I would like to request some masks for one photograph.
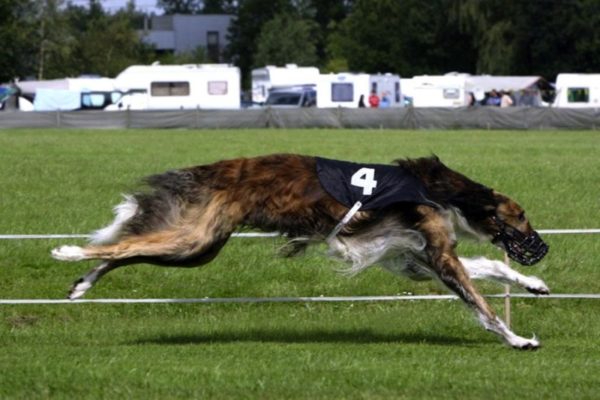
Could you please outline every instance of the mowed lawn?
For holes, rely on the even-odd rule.
[[[495,398],[594,399],[600,391],[600,300],[512,299],[513,328],[523,336],[539,335],[544,347],[534,353],[511,350],[483,329],[458,301],[250,304],[122,304],[0,305],[0,399],[130,398],[135,399],[342,399]],[[143,176],[169,169],[231,158],[281,152],[301,153],[357,161],[386,163],[398,158],[437,155],[449,166],[482,183],[510,195],[525,207],[535,228],[600,228],[600,133],[593,131],[447,131],[329,130],[0,130],[0,234],[87,233],[111,221],[111,208]],[[233,238],[214,262],[201,269],[170,269],[144,265],[124,268],[108,275],[87,293],[87,298],[177,298],[382,295],[447,293],[437,283],[414,283],[373,268],[351,279],[335,273],[340,264],[325,257],[319,245],[300,258],[277,258],[277,249],[285,243],[281,238]],[[94,263],[60,263],[48,257],[51,248],[84,240],[0,240],[0,297],[4,299],[63,298],[72,282]],[[547,235],[552,250],[543,261],[532,267],[514,267],[522,272],[542,277],[554,293],[600,293],[600,235]],[[488,243],[460,243],[459,253],[499,258],[503,255]],[[476,283],[486,293],[502,292],[496,285]],[[490,301],[501,314],[502,299]]]

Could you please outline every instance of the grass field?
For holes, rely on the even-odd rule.
[[[166,399],[176,398],[239,399],[348,399],[491,398],[595,399],[600,394],[600,301],[593,300],[514,299],[513,328],[526,337],[536,332],[544,346],[537,352],[517,352],[502,345],[497,338],[481,329],[468,311],[457,301],[308,304],[278,304],[0,305],[0,399],[95,399],[99,398]],[[230,158],[278,152],[293,152],[384,164],[396,158],[438,154],[447,165],[518,200],[527,210],[535,228],[600,228],[600,132],[452,131],[245,130],[215,131],[158,130],[0,130],[0,234],[86,233],[110,221],[112,206],[140,177],[167,169]],[[203,269],[168,269],[149,266],[129,267],[110,274],[88,293],[87,298],[161,298],[378,295],[446,293],[437,284],[406,281],[375,268],[351,279],[336,274],[337,263],[322,256],[323,248],[312,248],[303,258],[283,259],[274,256],[283,239],[239,239],[232,239],[218,258]],[[0,240],[0,293],[2,298],[63,298],[72,281],[91,267],[91,263],[60,264],[49,257],[50,248],[79,240]],[[521,271],[542,277],[555,293],[600,293],[600,235],[546,236],[551,253],[535,267],[515,267]],[[489,244],[460,243],[459,253],[500,258],[501,254]],[[499,287],[477,283],[485,293],[499,293]],[[490,301],[500,310],[501,300]]]

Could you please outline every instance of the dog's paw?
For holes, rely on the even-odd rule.
[[[58,248],[53,249],[51,252],[52,257],[58,260],[63,261],[79,261],[85,259],[85,255],[83,249],[78,246],[70,246],[66,245]]]
[[[83,278],[81,278],[75,281],[70,290],[67,297],[70,300],[74,300],[79,298],[83,296],[86,292],[88,290],[92,287],[92,283]]]
[[[525,286],[524,287],[528,292],[539,295],[546,295],[550,294],[550,290],[542,280],[536,277],[532,277],[530,276]]]
[[[541,347],[541,344],[534,334],[533,338],[529,339],[523,338],[518,336],[512,339],[509,344],[515,349],[524,350],[536,350]]]

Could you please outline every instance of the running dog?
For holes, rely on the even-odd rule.
[[[349,274],[355,274],[375,264],[395,273],[418,280],[436,278],[468,305],[486,329],[498,335],[511,347],[523,349],[536,349],[540,344],[536,338],[527,339],[514,334],[495,313],[472,283],[471,279],[487,279],[519,286],[534,294],[548,294],[549,290],[542,280],[518,273],[502,262],[481,258],[462,258],[455,253],[457,235],[462,234],[480,240],[486,240],[506,251],[511,258],[524,265],[531,265],[541,260],[549,248],[532,228],[523,209],[513,200],[448,168],[437,157],[397,160],[394,165],[362,164],[291,154],[278,154],[253,158],[242,158],[167,172],[146,178],[146,188],[128,197],[114,209],[116,216],[112,224],[95,232],[88,246],[63,246],[53,250],[52,255],[56,260],[71,261],[98,259],[100,264],[74,283],[68,297],[74,299],[81,297],[101,277],[115,268],[137,263],[186,267],[200,266],[214,259],[237,227],[244,226],[267,231],[278,231],[290,239],[286,248],[287,255],[296,254],[315,241],[325,241],[332,254],[347,262]]]

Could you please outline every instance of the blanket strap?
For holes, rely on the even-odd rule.
[[[362,206],[362,203],[358,200],[352,207],[345,215],[342,220],[338,223],[331,233],[327,236],[326,241],[328,242],[332,240],[343,228],[350,220]]]

